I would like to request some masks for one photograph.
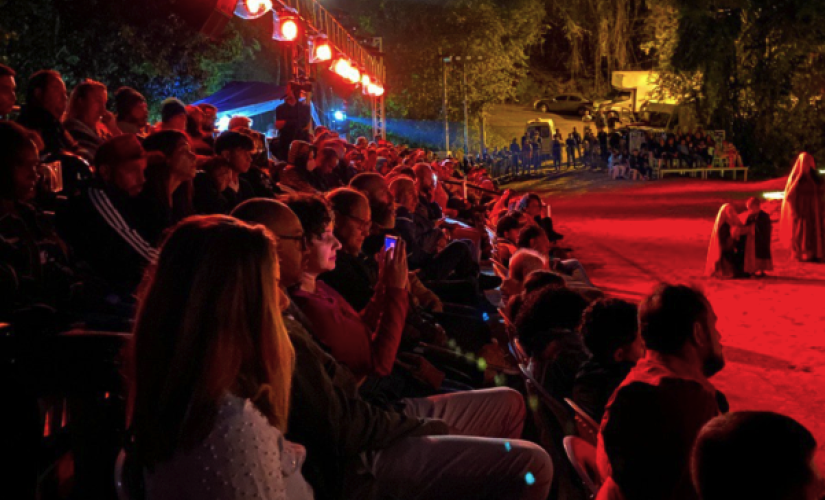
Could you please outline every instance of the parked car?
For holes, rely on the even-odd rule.
[[[576,114],[583,116],[589,113],[593,108],[593,102],[580,94],[564,94],[541,99],[534,102],[534,109],[547,113],[572,114]]]

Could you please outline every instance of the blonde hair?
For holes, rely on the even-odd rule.
[[[150,269],[141,290],[134,336],[132,388],[130,398],[138,459],[147,467],[171,457],[178,449],[189,449],[205,439],[212,428],[220,399],[228,393],[250,399],[272,425],[285,432],[288,418],[294,353],[284,325],[279,304],[278,267],[275,239],[262,225],[252,226],[227,216],[202,216],[188,218],[176,226],[163,244],[157,264]]]

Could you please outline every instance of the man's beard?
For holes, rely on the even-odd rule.
[[[372,218],[374,223],[382,227],[382,228],[391,229],[393,225],[392,223],[392,219],[394,215],[394,209],[393,204],[387,204],[379,202],[373,202],[371,205]]]
[[[703,365],[703,374],[708,378],[714,375],[719,372],[724,368],[725,364],[725,359],[722,353],[717,353],[713,352],[704,360]]]

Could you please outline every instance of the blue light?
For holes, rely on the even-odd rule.
[[[508,441],[506,442],[505,443],[505,449],[507,452],[511,451],[511,445],[509,441]]]
[[[534,476],[531,472],[527,472],[525,475],[525,481],[527,485],[533,485],[536,481]]]
[[[482,317],[483,321],[489,321],[490,318],[488,313],[487,312],[483,312]]]
[[[339,110],[334,112],[334,117],[336,121],[344,121],[346,118],[346,114],[343,112]]]

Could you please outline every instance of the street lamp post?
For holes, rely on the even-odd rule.
[[[482,62],[484,57],[480,56],[475,57],[471,56],[455,56],[454,61],[463,63],[462,68],[463,69],[462,82],[464,121],[464,151],[465,155],[469,154],[469,137],[468,114],[467,78],[466,66],[468,62]],[[454,57],[450,56],[448,57],[451,59]],[[445,81],[445,89],[446,87],[446,79]]]

